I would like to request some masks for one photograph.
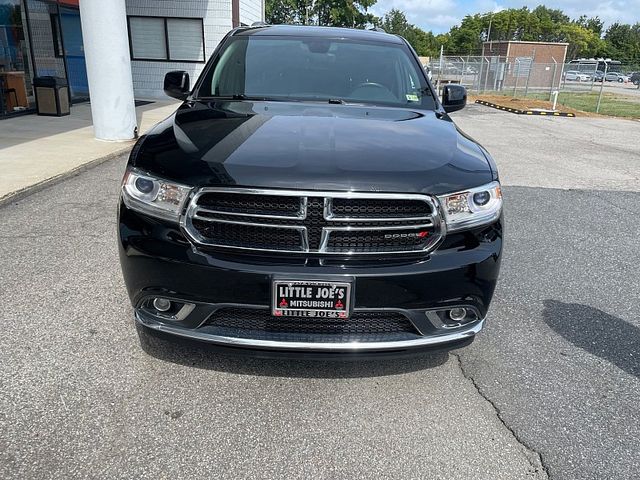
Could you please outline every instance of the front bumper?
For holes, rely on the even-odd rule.
[[[361,260],[311,257],[248,255],[194,249],[177,226],[139,214],[121,205],[119,219],[119,252],[124,278],[138,323],[153,330],[222,346],[263,350],[345,353],[362,352],[394,352],[458,344],[471,338],[482,329],[497,280],[502,250],[502,220],[484,228],[449,235],[437,251],[423,258],[397,256],[386,258]],[[236,307],[264,311],[270,308],[271,286],[274,278],[305,279],[312,280],[337,279],[353,281],[354,292],[353,305],[354,313],[388,312],[406,317],[415,328],[415,333],[400,335],[353,336],[304,335],[246,332],[215,329],[207,321],[213,314],[223,308]],[[195,305],[193,313],[181,320],[171,319],[148,308],[150,299],[158,296]],[[455,327],[439,324],[429,312],[462,306],[475,313],[474,321]]]
[[[351,341],[347,342],[310,342],[269,340],[218,335],[199,329],[190,329],[167,324],[147,314],[143,311],[137,310],[135,314],[136,321],[142,326],[156,331],[194,340],[202,341],[216,345],[264,350],[314,352],[357,353],[401,351],[426,348],[450,344],[453,346],[473,337],[483,329],[484,319],[477,321],[454,332],[407,340],[368,342]]]

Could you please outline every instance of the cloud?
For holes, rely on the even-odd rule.
[[[405,13],[410,22],[426,30],[431,30],[435,33],[447,32],[452,25],[459,24],[465,15],[477,13],[493,12],[508,8],[519,8],[526,6],[532,9],[539,4],[519,0],[447,0],[379,0],[370,11],[380,17],[393,8],[397,8]],[[560,9],[573,19],[583,15],[590,17],[599,16],[607,26],[618,21],[625,23],[633,23],[640,22],[640,0],[555,0],[546,4],[550,8]]]

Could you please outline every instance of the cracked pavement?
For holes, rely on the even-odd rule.
[[[516,116],[472,105],[454,116],[459,125],[493,153],[501,169],[506,201],[507,243],[501,279],[485,331],[465,350],[406,359],[338,363],[230,357],[214,353],[208,347],[188,342],[172,343],[153,337],[139,343],[119,269],[115,236],[115,205],[125,158],[116,159],[0,209],[3,231],[0,241],[0,327],[0,478],[242,478],[611,479],[634,478],[640,442],[638,290],[640,182],[640,123],[605,119],[571,119]]]

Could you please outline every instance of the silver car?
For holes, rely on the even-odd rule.
[[[606,74],[605,79],[606,81],[611,82],[628,83],[629,79],[626,75],[616,72],[610,72]]]

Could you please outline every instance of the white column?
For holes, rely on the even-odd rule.
[[[95,137],[100,140],[117,141],[128,140],[134,138],[137,125],[135,110],[126,16],[125,0],[81,0],[80,5],[80,12],[94,131]]]

